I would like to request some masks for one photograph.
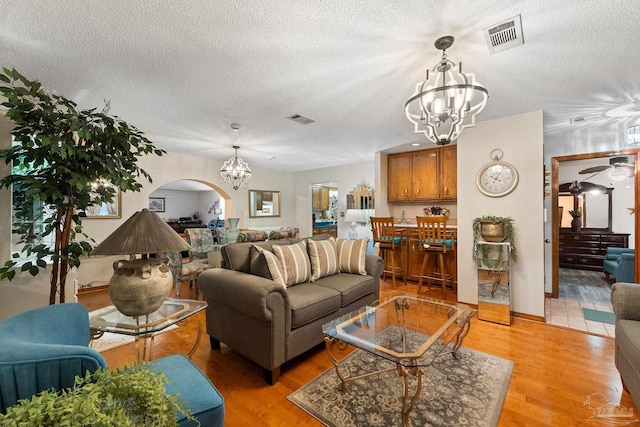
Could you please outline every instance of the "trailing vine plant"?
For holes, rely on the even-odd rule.
[[[472,254],[474,262],[478,265],[482,260],[487,260],[492,246],[490,245],[478,245],[478,241],[481,231],[481,224],[484,222],[490,222],[503,223],[505,232],[505,241],[510,244],[510,257],[515,263],[517,260],[517,251],[515,243],[514,220],[510,217],[504,217],[492,215],[479,216],[472,221],[473,239],[473,245]],[[503,247],[499,247],[498,257],[495,261],[496,267],[501,265],[504,261]],[[478,246],[480,246],[482,253],[480,258],[478,252]]]

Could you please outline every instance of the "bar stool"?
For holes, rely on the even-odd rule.
[[[455,248],[455,240],[447,238],[446,225],[446,216],[440,216],[426,217],[416,216],[418,235],[421,249],[424,251],[423,261],[420,274],[418,293],[419,295],[425,277],[428,281],[428,289],[431,289],[431,285],[432,281],[440,281],[444,298],[447,281],[450,281],[452,289],[455,290],[455,279],[448,272],[445,260],[445,254]],[[434,269],[432,275],[425,275],[425,269],[427,265],[428,258],[433,255],[435,257],[434,262]]]
[[[383,262],[384,267],[383,274],[391,274],[394,290],[396,287],[396,275],[400,273],[404,284],[407,285],[406,276],[402,261],[400,261],[400,265],[396,265],[396,261],[401,255],[407,241],[406,235],[406,231],[403,229],[396,230],[393,221],[393,217],[370,217],[371,222],[374,245],[378,245]]]

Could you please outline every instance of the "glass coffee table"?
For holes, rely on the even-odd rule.
[[[470,320],[477,311],[465,305],[413,296],[396,296],[375,302],[371,305],[345,315],[323,325],[323,330],[327,352],[340,382],[338,389],[343,392],[347,382],[379,374],[385,372],[396,371],[403,381],[402,414],[403,425],[408,425],[408,417],[421,391],[423,368],[429,366],[439,357],[449,354],[455,356],[470,328]],[[349,344],[394,363],[390,368],[349,377],[345,376],[338,367],[338,361],[332,353],[332,347],[337,344],[343,348]],[[416,392],[409,398],[409,376],[416,376]]]
[[[133,317],[122,314],[113,305],[89,312],[90,329],[92,333],[92,339],[99,339],[106,332],[133,336],[136,346],[136,358],[138,362],[152,360],[153,345],[155,334],[169,327],[187,319],[208,307],[205,301],[183,299],[167,298],[156,312],[145,315]],[[202,327],[200,319],[198,319],[198,330],[195,344],[187,355],[191,357],[198,345],[200,340]]]

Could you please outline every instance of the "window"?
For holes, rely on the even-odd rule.
[[[36,243],[44,243],[53,248],[55,235],[54,232],[43,238],[42,235],[45,229],[45,220],[51,216],[51,212],[48,211],[42,202],[32,200],[20,186],[20,184],[14,184],[12,187],[12,232],[11,253],[21,252],[24,245],[23,238],[24,235],[36,236]],[[34,169],[24,165],[14,165],[12,168],[12,174],[25,174]],[[15,144],[14,140],[11,144]]]

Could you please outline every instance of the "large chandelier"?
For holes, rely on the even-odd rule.
[[[440,62],[434,66],[432,70],[426,69],[426,80],[416,85],[416,91],[405,104],[405,112],[409,120],[414,123],[415,133],[424,133],[429,140],[438,145],[445,145],[457,139],[465,127],[471,127],[475,125],[475,116],[485,107],[488,97],[488,90],[476,82],[473,73],[462,73],[462,63],[455,65],[452,61],[448,60],[445,51],[452,45],[455,40],[453,36],[445,36],[436,40],[435,47],[443,52]]]
[[[234,145],[235,155],[224,163],[220,171],[221,176],[223,177],[224,181],[228,183],[236,190],[242,185],[247,183],[252,174],[248,164],[238,157],[238,152],[239,146]],[[238,132],[240,128],[239,124],[235,123],[231,125],[234,132]]]

